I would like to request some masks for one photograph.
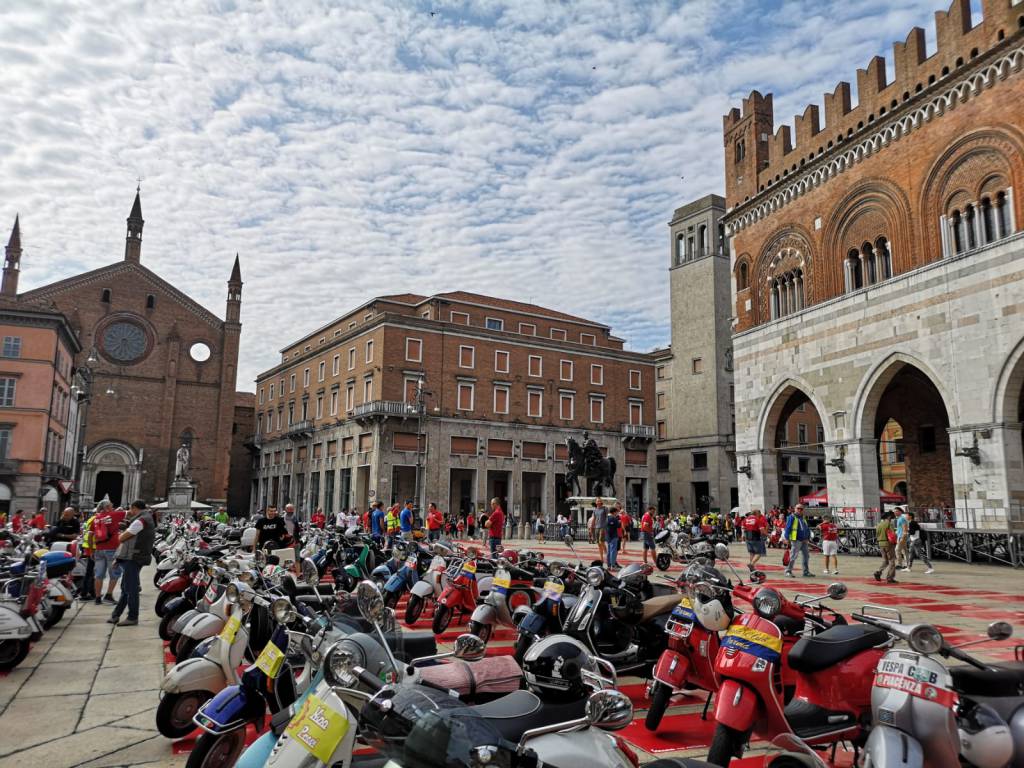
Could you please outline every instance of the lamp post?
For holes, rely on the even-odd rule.
[[[425,399],[432,393],[423,388],[425,376],[421,374],[416,384],[416,394],[414,402],[407,405],[407,409],[415,412],[417,420],[417,427],[416,434],[417,438],[415,484],[415,490],[414,497],[416,506],[421,513],[424,506],[421,496],[424,484],[421,478],[424,460],[425,438],[423,448],[421,448],[420,441],[425,437],[422,433],[425,413]]]
[[[84,364],[79,366],[75,370],[75,377],[81,381],[81,386],[77,382],[70,388],[72,394],[80,405],[80,412],[78,420],[77,433],[78,448],[75,453],[76,464],[73,468],[72,475],[74,482],[74,488],[72,505],[81,509],[82,500],[81,495],[81,484],[87,447],[82,443],[87,427],[88,406],[92,399],[96,373],[94,366],[99,362],[95,348],[92,348]],[[104,393],[108,396],[113,396],[117,394],[109,383]]]

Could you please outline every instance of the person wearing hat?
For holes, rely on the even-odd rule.
[[[742,528],[749,556],[748,569],[752,572],[760,558],[766,554],[766,547],[765,538],[767,530],[767,521],[759,509],[751,509],[743,519]]]

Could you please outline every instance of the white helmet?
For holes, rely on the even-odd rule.
[[[716,632],[723,631],[728,628],[731,622],[731,616],[723,603],[723,599],[728,600],[728,592],[719,587],[714,587],[706,583],[699,583],[694,588],[693,610],[698,621],[705,629]]]
[[[1014,749],[1013,737],[1005,720],[989,705],[971,703],[961,713],[958,720],[961,754],[970,764],[979,768],[1002,768],[1008,764],[1013,757]]]

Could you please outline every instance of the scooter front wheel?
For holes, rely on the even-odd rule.
[[[386,607],[394,609],[398,604],[400,597],[399,593],[396,591],[384,591],[384,603]]]
[[[174,654],[177,661],[180,662],[190,657],[192,653],[198,645],[200,641],[186,635],[179,635],[174,644]]]
[[[432,623],[432,630],[435,635],[443,634],[451,622],[453,611],[448,605],[439,604],[435,612]]]
[[[0,671],[9,671],[13,669],[24,660],[28,653],[30,648],[30,642],[26,639],[10,639],[0,641]]]
[[[208,733],[204,733],[198,738],[186,764],[186,768],[229,768],[235,765],[245,746],[245,728],[240,728],[229,732],[215,735]]]
[[[156,725],[159,732],[168,739],[180,739],[191,733],[197,727],[193,721],[193,717],[205,701],[212,697],[213,693],[209,691],[189,691],[181,693],[167,693],[161,699],[156,712]]]
[[[171,613],[166,613],[161,619],[158,629],[159,637],[163,640],[168,641],[172,641],[177,634],[173,632],[173,626],[177,620],[182,615],[182,611],[178,611]]]
[[[655,564],[658,569],[662,571],[667,571],[671,565],[671,555],[664,553],[658,553],[655,558]]]
[[[178,596],[177,594],[170,592],[164,592],[162,590],[155,603],[154,610],[157,616],[162,618],[164,615],[166,607],[166,603],[170,600]]]
[[[424,598],[415,594],[411,594],[407,603],[405,617],[405,623],[410,626],[414,624],[418,621],[422,614],[425,606],[425,602]]]
[[[60,622],[66,610],[65,607],[52,606],[46,613],[43,623],[43,628],[47,630],[51,628]]]
[[[667,709],[672,693],[672,689],[664,683],[655,681],[651,694],[651,702],[645,720],[645,726],[648,731],[656,731]]]
[[[486,644],[490,639],[492,632],[492,625],[488,624],[483,624],[472,620],[469,622],[468,629],[469,633],[477,636]]]
[[[734,757],[742,757],[744,746],[748,739],[749,733],[736,730],[721,723],[717,723],[707,758],[707,762],[723,768],[729,768],[731,761]]]

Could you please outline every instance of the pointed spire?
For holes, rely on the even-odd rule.
[[[236,251],[236,256],[229,280],[230,283],[241,283],[242,281],[240,271],[240,262],[238,253]]]
[[[137,191],[130,214],[129,219],[142,219],[140,195],[140,184],[137,188]]]
[[[21,250],[20,235],[20,216],[17,214],[7,247],[9,249],[14,249]]]
[[[226,322],[231,323],[236,323],[240,322],[240,307],[243,282],[242,284],[239,255],[236,252],[236,255],[228,284],[226,312]]]

